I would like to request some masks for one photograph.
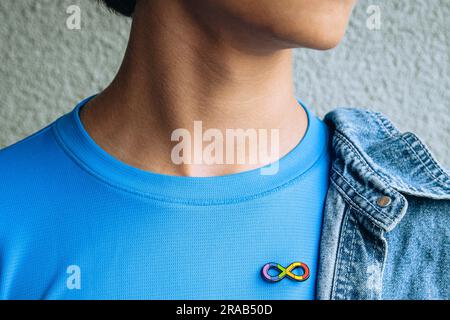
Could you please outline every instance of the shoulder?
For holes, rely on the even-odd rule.
[[[413,132],[402,132],[385,116],[381,113],[357,108],[337,108],[325,116],[325,121],[332,131],[332,146],[335,155],[344,162],[349,163],[350,157],[356,157],[363,166],[362,172],[367,174],[371,173],[379,175],[391,186],[401,192],[413,195],[437,199],[450,199],[450,176],[448,170],[438,163],[426,145]]]
[[[25,197],[31,193],[31,188],[46,180],[54,165],[55,156],[55,152],[58,148],[52,129],[52,125],[50,125],[28,137],[10,146],[0,150],[0,200],[4,203],[8,203],[17,200],[17,197]]]
[[[0,173],[4,176],[14,168],[23,165],[31,165],[33,158],[39,157],[48,148],[49,144],[53,142],[52,132],[52,125],[49,125],[24,139],[0,150]]]

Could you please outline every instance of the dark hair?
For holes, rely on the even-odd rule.
[[[130,17],[133,15],[136,4],[136,0],[99,0],[102,2],[108,7],[114,11],[120,14]]]

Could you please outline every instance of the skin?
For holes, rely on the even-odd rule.
[[[175,165],[171,159],[171,151],[175,144],[170,138],[173,131],[179,128],[193,129],[193,121],[202,120],[204,129],[215,128],[224,132],[228,128],[238,128],[279,129],[280,141],[278,157],[282,157],[294,148],[304,136],[307,126],[307,118],[303,109],[299,107],[294,94],[292,49],[301,47],[323,50],[335,47],[343,37],[352,10],[356,0],[240,0],[138,0],[133,20],[129,44],[121,67],[113,82],[81,111],[81,119],[87,131],[100,147],[113,156],[132,166],[152,172],[172,175],[204,177],[236,173],[260,167],[266,163],[222,165],[190,164]]]

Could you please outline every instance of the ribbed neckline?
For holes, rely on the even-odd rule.
[[[209,205],[224,204],[243,201],[258,197],[274,191],[299,177],[315,164],[327,148],[328,135],[326,125],[308,110],[300,100],[299,105],[303,107],[308,117],[308,128],[303,138],[296,147],[278,161],[279,168],[277,173],[273,175],[261,175],[261,168],[234,174],[211,177],[188,177],[160,174],[142,170],[131,166],[115,158],[102,149],[89,135],[84,128],[79,115],[80,110],[93,96],[80,102],[73,111],[65,115],[56,121],[53,128],[59,142],[72,159],[78,163],[82,168],[111,186],[130,192],[162,201],[200,205]]]

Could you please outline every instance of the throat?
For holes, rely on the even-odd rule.
[[[124,103],[127,108],[117,106],[100,94],[80,110],[80,117],[84,127],[93,140],[106,152],[115,158],[131,166],[143,170],[161,174],[198,177],[219,176],[243,172],[269,166],[287,154],[299,144],[305,134],[308,124],[308,118],[306,112],[295,100],[286,106],[273,107],[283,111],[280,118],[258,117],[257,106],[255,106],[255,114],[246,121],[234,121],[230,118],[216,119],[207,116],[202,120],[196,120],[196,116],[182,119],[180,127],[173,123],[164,121],[164,116],[158,118],[134,111],[140,109]],[[237,113],[235,118],[239,118],[239,111]]]

